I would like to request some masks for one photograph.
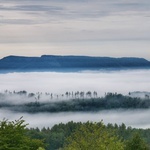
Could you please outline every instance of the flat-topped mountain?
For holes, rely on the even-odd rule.
[[[114,68],[119,68],[117,69],[126,68],[142,68],[146,67],[150,68],[150,61],[147,60],[143,58],[127,57],[118,58],[104,57],[100,57],[80,56],[63,56],[47,55],[43,55],[40,57],[33,57],[13,56],[8,56],[1,59],[0,60],[0,70],[36,70],[41,69],[45,70],[66,69],[77,69],[81,70],[88,69],[95,69]]]

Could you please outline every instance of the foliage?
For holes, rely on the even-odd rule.
[[[41,146],[42,147],[44,146],[42,141],[37,139],[30,139],[26,134],[26,128],[27,124],[23,124],[26,122],[21,118],[19,120],[11,121],[6,120],[0,121],[0,150],[36,150],[37,148]]]
[[[109,148],[110,150],[114,148],[114,150],[120,149],[129,150],[143,150],[148,150],[150,143],[150,129],[137,129],[125,126],[125,124],[118,125],[116,124],[112,124],[104,125],[102,122],[94,123],[89,122],[85,123],[77,122],[79,123],[72,122],[72,121],[65,124],[62,123],[54,125],[51,129],[47,128],[40,129],[36,128],[27,129],[25,122],[21,117],[19,120],[14,121],[2,120],[0,123],[0,150],[58,150],[80,149],[92,149],[96,150],[97,149],[104,149]]]
[[[68,124],[64,124],[60,123],[59,125],[54,125],[49,131],[48,135],[46,139],[46,142],[49,143],[48,149],[51,150],[55,150],[63,146],[66,138],[72,134],[76,129],[80,127],[81,123],[75,123],[71,121],[71,122],[66,123]]]
[[[40,147],[36,150],[46,150],[44,148]]]
[[[73,122],[72,121],[65,124],[62,123],[54,125],[51,129],[49,128],[44,128],[40,130],[37,128],[28,130],[28,136],[32,137],[30,138],[34,138],[36,137],[39,139],[45,139],[45,141],[47,145],[46,150],[62,150],[65,143],[67,144],[68,142],[69,141],[65,139],[67,139],[74,134],[75,131],[79,131],[80,128],[86,124],[88,124],[89,123]],[[105,131],[114,135],[111,136],[119,137],[116,139],[122,139],[124,142],[124,144],[127,144],[126,140],[127,141],[131,139],[132,139],[133,135],[137,133],[140,135],[141,139],[145,141],[146,144],[150,145],[150,129],[137,129],[129,127],[126,127],[125,124],[122,123],[121,125],[114,124],[114,125],[109,123],[108,125],[104,127]],[[93,123],[98,125],[92,125],[94,128],[94,126],[102,128],[101,125],[103,123],[99,122],[97,123]]]
[[[138,133],[135,133],[132,137],[131,139],[127,140],[125,150],[136,150],[134,149],[139,150],[149,150],[148,146],[144,140],[142,139]]]
[[[82,126],[78,129],[67,138],[65,145],[63,149],[66,150],[102,150],[107,150],[105,149],[114,150],[123,150],[124,148],[124,143],[116,136],[112,130],[108,130],[102,122],[98,123],[100,124],[94,123],[87,122],[87,123],[80,125]]]

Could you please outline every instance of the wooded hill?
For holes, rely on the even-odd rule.
[[[125,57],[121,58],[101,57],[78,56],[62,56],[48,55],[44,55],[40,57],[32,57],[14,56],[10,56],[0,59],[0,70],[14,70],[18,71],[25,70],[56,70],[61,71],[65,70],[65,69],[69,71],[70,70],[74,71],[79,70],[94,69],[113,68],[119,69],[126,68],[142,68],[149,67],[150,69],[150,62],[147,60],[143,58]]]

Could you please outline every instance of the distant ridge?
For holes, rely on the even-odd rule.
[[[40,57],[34,57],[14,56],[8,56],[1,59],[0,60],[0,70],[42,70],[57,70],[70,69],[68,70],[75,69],[79,70],[94,69],[101,69],[114,68],[118,69],[131,68],[150,68],[150,61],[147,60],[143,58],[129,57],[116,58],[108,57],[101,57],[81,56],[67,56],[47,55],[43,55]]]

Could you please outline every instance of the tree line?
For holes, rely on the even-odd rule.
[[[67,99],[65,98],[69,99],[86,98],[96,98],[98,97],[98,93],[95,91],[91,92],[93,91],[89,91],[91,90],[84,92],[86,91],[67,91],[64,93],[60,94],[48,92],[40,92],[32,93],[34,92],[29,93],[25,90],[19,91],[14,91],[16,90],[12,91],[6,90],[2,93],[0,93],[0,98],[3,98],[7,96],[15,96],[15,95],[19,96],[23,96],[27,98],[34,98],[35,100],[39,100],[43,97],[47,97],[49,100],[54,99]]]
[[[73,111],[71,112],[80,111],[96,111],[114,109],[120,109],[118,108],[127,109],[146,109],[150,108],[150,99],[148,98],[143,99],[134,97],[127,96],[121,95],[123,94],[111,93],[105,93],[107,94],[103,97],[79,98],[74,98],[67,100],[66,99],[58,101],[47,101],[43,102],[41,101],[37,101],[29,102],[21,104],[17,104],[3,103],[0,102],[0,106],[1,108],[3,107],[16,111],[27,112],[31,113],[44,112],[68,112]]]
[[[41,129],[37,128],[27,128],[27,125],[24,120],[21,118],[14,121],[10,121],[5,119],[0,122],[0,149],[3,150],[94,150],[107,150],[105,149],[114,150],[150,150],[150,129],[138,129],[127,127],[123,123],[120,125],[110,123],[106,125],[101,121],[96,123],[97,122],[85,122],[87,123],[76,122],[76,123],[72,121],[65,124],[62,123],[54,125],[52,128],[45,128],[45,127]]]

